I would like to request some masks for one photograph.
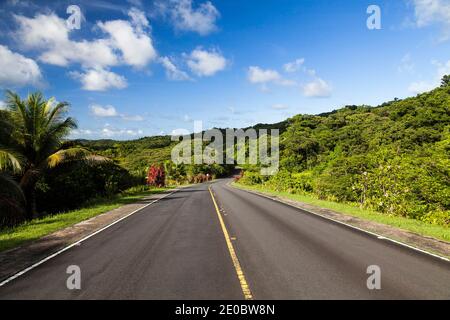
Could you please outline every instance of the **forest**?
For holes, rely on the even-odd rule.
[[[285,191],[290,193],[311,194],[321,199],[339,202],[347,202],[385,214],[406,217],[449,227],[450,218],[450,76],[444,76],[440,87],[428,92],[409,98],[387,102],[375,107],[367,106],[349,106],[327,113],[316,115],[297,115],[287,120],[287,129],[282,133],[280,141],[280,171],[275,176],[261,176],[257,167],[247,167],[238,183],[250,185],[261,185],[270,190]]]

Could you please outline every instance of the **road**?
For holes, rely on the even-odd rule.
[[[210,184],[225,227],[222,226],[207,183],[182,189],[134,214],[42,264],[0,288],[0,299],[244,299],[243,285],[247,285],[254,299],[450,299],[450,263],[322,218],[289,206],[227,185],[228,179]],[[66,288],[67,268],[71,265],[78,265],[81,271],[81,290],[70,290]],[[367,268],[370,264],[379,266],[381,273],[381,290],[368,290],[367,285]],[[241,278],[237,277],[237,271],[242,271]],[[224,232],[228,234],[228,244]]]

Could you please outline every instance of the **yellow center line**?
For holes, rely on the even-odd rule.
[[[242,291],[246,300],[252,300],[253,297],[243,271],[231,241],[226,227],[222,217],[216,201],[212,192],[211,187],[208,187],[212,199],[214,204],[219,221],[224,235],[229,252],[234,266],[241,286]]]

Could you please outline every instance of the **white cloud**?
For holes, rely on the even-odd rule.
[[[102,106],[97,104],[93,104],[88,107],[90,108],[91,114],[92,114],[97,117],[119,117],[124,120],[129,121],[143,121],[144,119],[143,117],[139,115],[135,115],[121,114],[117,111],[115,107],[111,105]]]
[[[252,83],[262,83],[275,82],[280,80],[281,78],[280,74],[276,71],[275,70],[267,69],[265,70],[257,66],[250,66],[248,69],[248,80]]]
[[[162,4],[163,10],[170,15],[170,17],[176,29],[183,31],[191,31],[199,33],[201,35],[206,35],[216,30],[217,28],[215,24],[220,15],[219,11],[214,6],[210,1],[203,2],[196,8],[193,7],[193,0],[172,0],[168,3]]]
[[[178,69],[176,65],[167,57],[161,57],[160,60],[161,63],[165,69],[167,78],[171,80],[180,81],[185,80],[189,80],[190,78],[187,73],[183,71]]]
[[[411,0],[414,6],[416,22],[417,27],[423,27],[428,26],[434,24],[441,25],[443,33],[442,36],[442,40],[448,40],[450,37],[450,0]]]
[[[248,81],[254,84],[261,84],[263,92],[268,90],[267,83],[274,83],[283,86],[297,86],[297,82],[293,80],[283,78],[276,70],[268,69],[263,69],[257,66],[250,66],[247,71],[247,75]]]
[[[19,44],[29,49],[36,49],[40,51],[39,60],[46,63],[61,66],[66,66],[72,63],[79,63],[83,66],[88,67],[110,66],[118,63],[116,56],[107,39],[100,39],[92,41],[71,41],[69,38],[69,30],[64,20],[60,18],[53,13],[47,15],[38,14],[33,18],[17,15],[14,16],[19,26],[16,34]]]
[[[79,63],[85,67],[98,67],[113,66],[121,63],[137,67],[143,67],[152,60],[156,58],[156,51],[153,46],[151,37],[144,30],[150,26],[144,12],[132,7],[128,13],[132,21],[118,20],[98,22],[97,26],[110,37],[88,41],[73,41],[69,39],[70,32],[64,20],[53,13],[47,14],[38,14],[33,18],[18,15],[14,16],[19,25],[16,35],[20,41],[26,48],[37,49],[42,51],[39,59],[46,63],[62,66],[66,66],[72,63]],[[121,56],[116,55],[116,51],[121,51]]]
[[[190,134],[188,130],[181,128],[177,128],[179,129],[175,129],[171,131],[170,135],[175,136],[181,136]]]
[[[79,64],[84,71],[70,73],[81,81],[85,90],[106,90],[110,88],[123,88],[127,86],[125,78],[108,70],[111,66],[122,65],[127,65],[138,68],[143,68],[157,57],[157,53],[153,45],[152,39],[147,31],[150,27],[144,12],[132,7],[128,12],[131,21],[121,20],[116,20],[97,23],[97,27],[104,32],[105,37],[89,41],[85,40],[75,41],[70,39],[70,32],[64,20],[53,13],[45,14],[38,14],[31,18],[20,15],[14,15],[18,28],[15,34],[18,43],[27,49],[37,50],[39,54],[38,59],[44,63],[66,67],[71,64]]]
[[[431,64],[436,68],[434,76],[432,80],[426,81],[417,81],[410,84],[408,88],[409,91],[414,94],[419,94],[424,92],[429,91],[439,86],[441,80],[444,75],[450,74],[450,60],[446,61],[448,62],[443,63],[436,61],[432,61]]]
[[[143,67],[156,58],[157,54],[153,46],[152,39],[142,30],[148,26],[148,21],[143,13],[136,9],[132,9],[129,13],[132,19],[132,23],[122,20],[117,20],[104,22],[100,22],[97,24],[105,33],[109,34],[112,46],[120,50],[122,54],[122,59],[125,64],[137,67]]]
[[[304,64],[305,60],[304,58],[300,58],[298,59],[294,60],[296,61],[289,62],[283,65],[283,68],[285,72],[292,73],[298,71],[303,64]]]
[[[71,135],[75,136],[88,135],[92,135],[94,132],[92,130],[88,129],[74,129],[73,131],[72,129]]]
[[[143,136],[144,134],[143,130],[139,129],[117,128],[112,127],[107,123],[103,128],[93,129],[76,129],[71,132],[71,136],[75,138],[79,137],[88,136],[91,138],[93,137],[114,138],[127,138],[134,137]]]
[[[20,54],[12,52],[7,46],[0,45],[0,86],[17,86],[32,85],[36,86],[40,84],[42,77],[40,69],[35,61]]]
[[[110,105],[104,106],[104,107],[100,105],[94,104],[89,107],[93,115],[99,117],[115,117],[119,115],[114,107]]]
[[[122,89],[127,87],[127,82],[124,77],[110,71],[100,68],[95,69],[90,69],[83,73],[77,72],[72,72],[70,73],[74,78],[79,80],[82,84],[82,88],[89,91],[104,91],[111,88]]]
[[[271,106],[272,109],[279,110],[285,110],[289,108],[285,105],[281,104],[275,104]]]
[[[213,75],[219,71],[224,70],[227,64],[227,60],[221,55],[221,53],[215,50],[208,51],[197,48],[190,53],[187,57],[187,64],[190,69],[194,73],[199,76],[209,76]]]
[[[0,100],[0,110],[2,110],[6,109],[6,103],[4,101]]]
[[[118,129],[107,126],[103,128],[100,132],[101,136],[110,138],[112,137],[129,136],[134,137],[143,135],[143,130],[127,129]]]
[[[150,27],[149,22],[144,12],[134,7],[132,7],[128,12],[128,14],[131,19],[132,25],[134,25],[136,28],[138,32],[143,32],[144,29]]]
[[[417,81],[419,82],[414,82],[409,85],[408,90],[409,91],[414,94],[419,94],[428,91],[432,90],[435,86],[434,84],[424,81]]]
[[[303,94],[307,97],[329,97],[331,94],[332,89],[330,85],[324,80],[320,78],[317,77],[317,78],[303,86],[302,91],[303,89]]]

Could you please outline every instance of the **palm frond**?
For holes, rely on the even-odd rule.
[[[22,168],[21,161],[23,161],[23,159],[21,155],[17,153],[10,149],[4,147],[0,145],[0,170],[5,171],[3,170],[11,169],[14,173],[18,173],[21,172]]]
[[[47,165],[50,169],[62,163],[70,161],[84,161],[92,163],[93,162],[102,162],[111,161],[109,158],[93,154],[92,152],[84,148],[80,147],[72,147],[74,148],[64,149],[60,150],[51,155],[47,159]]]

